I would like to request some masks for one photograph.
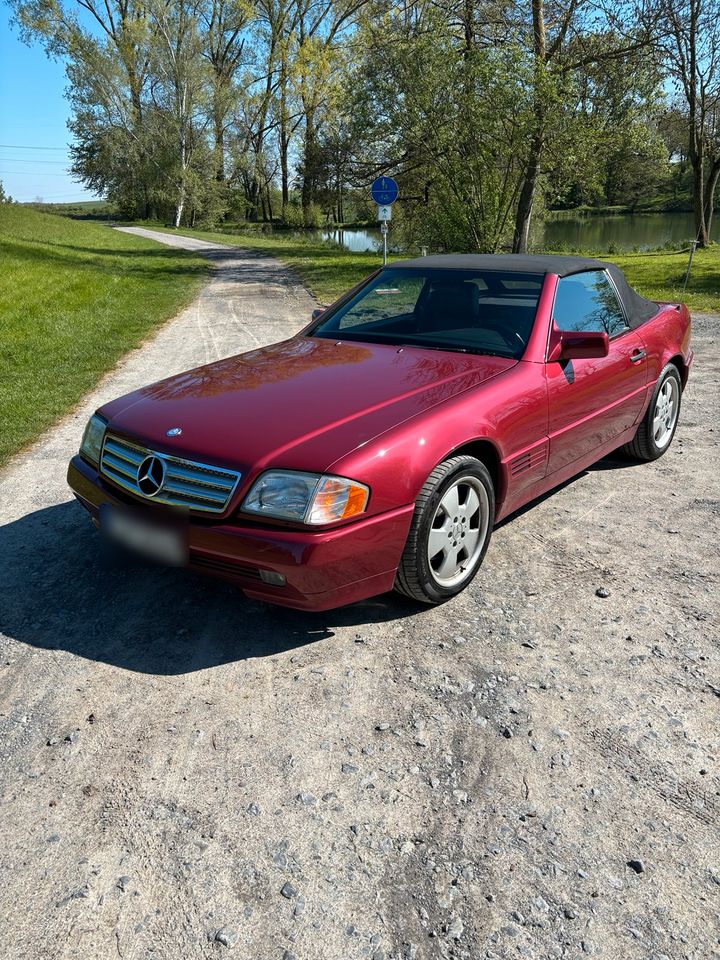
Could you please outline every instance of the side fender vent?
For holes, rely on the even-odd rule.
[[[513,479],[532,468],[541,466],[545,462],[547,455],[546,447],[539,447],[524,453],[517,457],[509,463],[510,472]]]

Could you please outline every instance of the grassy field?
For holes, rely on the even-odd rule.
[[[611,257],[602,257],[617,263],[624,271],[630,283],[640,292],[651,299],[672,302],[681,301],[686,303],[691,311],[720,313],[720,245],[715,245],[705,250],[698,250],[695,255],[687,288],[683,294],[682,287],[688,261],[689,251],[669,252],[626,253]]]
[[[325,242],[305,240],[276,234],[253,232],[230,234],[184,229],[179,230],[146,224],[164,232],[184,234],[259,251],[279,258],[295,270],[319,302],[328,304],[380,264],[379,255],[372,253],[351,253]],[[621,266],[632,285],[640,292],[653,299],[672,302],[683,299],[691,310],[702,312],[720,312],[720,244],[695,254],[690,281],[686,293],[682,295],[682,284],[688,260],[688,252],[625,253],[614,256],[600,255],[600,259],[609,259]]]
[[[206,274],[207,264],[203,259],[92,223],[77,221],[14,205],[0,205],[0,448],[0,464],[66,412],[130,349],[140,343],[158,324],[175,313],[192,298]]]
[[[111,215],[116,213],[116,206],[105,200],[90,200],[86,201],[79,201],[59,203],[45,203],[41,201],[35,201],[23,204],[22,206],[43,212],[65,215],[75,215],[80,216],[85,215],[104,214]]]

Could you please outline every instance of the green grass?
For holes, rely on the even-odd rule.
[[[192,298],[206,274],[207,262],[199,257],[116,231],[100,224],[76,221],[13,204],[0,206],[0,450],[0,463],[32,440],[75,405],[126,352],[141,343],[156,326],[173,315]]]
[[[611,260],[622,268],[630,284],[642,294],[654,300],[670,302],[685,302],[691,311],[720,313],[720,245],[714,245],[704,250],[698,250],[695,254],[686,292],[681,291],[689,257],[689,251],[673,252],[623,253],[612,257],[606,255],[600,258]]]
[[[91,200],[60,203],[31,202],[21,205],[33,210],[83,219],[109,219],[117,213],[115,205],[103,200]]]
[[[164,232],[183,234],[258,251],[279,258],[293,268],[320,303],[328,304],[381,264],[379,255],[372,253],[351,253],[329,243],[273,234],[253,232],[233,234],[192,230],[183,227],[179,231],[154,225],[147,225]],[[602,254],[598,256],[616,263],[624,270],[629,282],[641,293],[655,300],[674,302],[682,299],[691,310],[702,312],[720,312],[720,244],[696,253],[687,290],[683,296],[682,285],[688,260],[688,251],[672,252],[624,253],[613,256]]]

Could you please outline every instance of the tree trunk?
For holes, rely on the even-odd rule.
[[[708,243],[711,242],[716,189],[720,178],[720,157],[713,162],[706,184],[704,194],[704,224],[708,239]]]
[[[689,150],[689,156],[693,173],[693,203],[695,238],[700,247],[707,247],[709,240],[706,225],[706,212],[704,146],[702,139],[698,134],[696,120],[691,120],[692,126],[690,133]]]
[[[523,180],[517,207],[512,249],[514,253],[526,253],[528,249],[532,215],[540,161],[542,153],[542,141],[538,142],[534,136],[532,143],[530,159]]]
[[[287,108],[287,53],[283,44],[279,83],[280,105],[279,141],[281,173],[281,218],[285,220],[289,199],[289,168],[288,157],[290,136],[288,132],[289,122]]]
[[[221,107],[218,101],[218,94],[216,91],[213,107],[214,143],[215,167],[215,175],[217,182],[224,183],[226,178],[225,174],[224,149],[224,119]]]
[[[315,133],[315,128],[313,111],[306,107],[306,119],[304,153],[304,162],[303,181],[301,195],[304,225],[310,225],[310,208],[314,199]]]
[[[529,156],[521,187],[516,214],[512,249],[514,253],[527,253],[530,228],[536,189],[544,143],[545,113],[543,99],[544,95],[543,86],[546,64],[546,39],[543,0],[532,0],[534,71],[534,131],[531,139]]]
[[[185,136],[185,131],[181,124],[179,149],[180,157],[180,182],[178,188],[178,198],[176,207],[174,224],[176,228],[180,226],[182,218],[185,202],[185,193],[187,158],[187,148]]]
[[[142,127],[143,123],[143,110],[140,86],[135,69],[131,64],[126,64],[126,71],[128,76],[134,128],[136,140],[139,144],[143,143]],[[137,214],[140,219],[144,220],[149,218],[148,198],[146,175],[145,150],[141,149],[141,162],[139,166],[140,179],[136,193]]]

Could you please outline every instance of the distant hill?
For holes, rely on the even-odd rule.
[[[80,219],[110,219],[117,215],[116,205],[105,200],[90,200],[68,203],[51,203],[29,202],[20,205],[43,212]]]

